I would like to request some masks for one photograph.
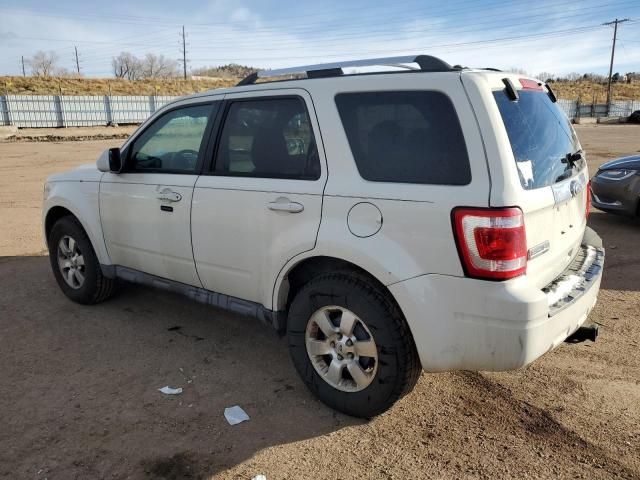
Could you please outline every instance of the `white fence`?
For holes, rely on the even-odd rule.
[[[38,127],[71,127],[115,124],[139,124],[159,108],[179,97],[173,96],[51,96],[8,95],[0,97],[0,125],[14,125],[21,128]],[[573,100],[561,99],[557,101],[569,118],[611,116],[628,116],[633,112],[640,109],[640,101],[613,101],[610,109],[604,104],[581,104]]]
[[[21,95],[0,96],[0,125],[14,125],[21,128],[36,127],[71,127],[105,125],[114,123],[121,124],[139,124],[159,108],[179,97],[169,96],[43,96]]]

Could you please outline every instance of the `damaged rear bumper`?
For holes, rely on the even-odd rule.
[[[493,282],[474,279],[439,275],[426,275],[395,284],[389,287],[403,311],[412,331],[423,368],[428,371],[471,370],[502,371],[522,367],[560,344],[583,324],[594,305],[599,291],[604,261],[604,250],[597,234],[588,228],[583,239],[582,249],[568,268],[544,289],[534,288],[525,276],[504,282]]]

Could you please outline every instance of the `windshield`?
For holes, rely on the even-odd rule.
[[[557,103],[552,102],[548,95],[542,91],[519,90],[519,99],[513,102],[507,97],[506,91],[494,91],[494,96],[501,114],[511,145],[518,169],[521,185],[526,189],[534,189],[548,186],[572,176],[581,170],[585,162],[583,158],[567,159],[568,155],[574,154],[581,149],[579,141],[568,119]]]

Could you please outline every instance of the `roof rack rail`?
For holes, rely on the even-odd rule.
[[[253,84],[260,78],[271,78],[280,76],[306,74],[307,78],[315,78],[339,76],[344,74],[343,68],[377,66],[390,66],[400,68],[407,68],[413,70],[425,72],[443,72],[461,69],[457,66],[453,67],[437,57],[426,55],[418,55],[416,56],[401,56],[354,60],[341,62],[311,65],[269,70],[262,70],[251,74],[242,79],[236,86],[248,85]],[[418,65],[418,68],[414,68],[404,65],[414,63]]]

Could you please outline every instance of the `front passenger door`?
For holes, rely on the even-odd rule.
[[[217,102],[184,105],[170,110],[155,119],[122,150],[125,157],[125,169],[121,174],[107,173],[102,177],[100,189],[100,211],[106,246],[112,263],[190,285],[201,286],[195,267],[192,251],[190,226],[191,204],[193,189],[201,167],[208,138],[217,109]]]

